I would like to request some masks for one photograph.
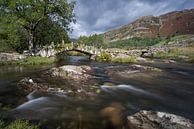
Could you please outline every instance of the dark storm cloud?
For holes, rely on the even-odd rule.
[[[72,34],[70,35],[73,37],[77,37],[81,35],[88,35],[96,33],[101,33],[108,30],[131,22],[142,16],[151,15],[155,15],[155,16],[172,11],[179,10],[181,10],[189,8],[194,8],[194,0],[76,0],[76,6],[75,11],[77,22],[76,24],[72,24],[74,30]]]

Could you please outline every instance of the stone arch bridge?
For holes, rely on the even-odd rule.
[[[91,58],[93,56],[95,57],[101,55],[101,53],[105,52],[110,54],[112,57],[120,55],[121,56],[140,56],[142,54],[142,50],[125,50],[111,49],[107,49],[97,48],[93,46],[88,46],[81,44],[58,44],[60,45],[55,45],[45,46],[41,49],[39,51],[37,54],[43,57],[49,57],[53,56],[70,51],[74,51],[82,53],[89,56]]]
[[[36,54],[39,55],[43,57],[49,57],[64,53],[70,51],[75,51],[81,53],[82,53],[89,56],[96,55],[100,55],[103,50],[104,49],[98,49],[92,46],[88,46],[80,44],[79,45],[77,44],[67,44],[61,45],[62,44],[58,45],[45,46]]]

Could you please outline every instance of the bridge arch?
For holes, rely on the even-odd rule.
[[[51,46],[44,47],[44,48],[40,50],[38,54],[42,56],[43,57],[58,56],[59,56],[67,52],[73,51],[77,52],[82,53],[89,56],[89,57],[94,56],[100,55],[99,54],[103,51],[100,49],[96,48],[92,46],[88,46],[80,44],[81,45],[75,45],[77,46],[70,44],[65,44],[65,45],[50,47]]]
[[[74,48],[73,49],[60,51],[61,52],[56,53],[56,55],[60,55],[64,53],[71,52],[73,51],[81,53],[90,57],[93,55],[95,55],[91,53],[86,51],[81,50]]]

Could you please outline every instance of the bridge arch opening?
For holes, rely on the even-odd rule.
[[[77,56],[75,55],[80,56],[89,56],[90,57],[94,54],[91,54],[91,53],[80,50],[76,49],[71,49],[73,50],[65,50],[61,52],[57,53],[57,55],[67,55],[72,56],[70,55]]]
[[[57,59],[60,63],[62,60],[62,62],[66,60],[68,60],[68,62],[77,63],[81,62],[80,63],[84,61],[85,62],[90,61],[93,54],[92,54],[88,52],[83,51],[81,50],[73,49],[71,50],[65,50],[60,52],[56,54]]]

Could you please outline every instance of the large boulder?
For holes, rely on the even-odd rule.
[[[25,57],[25,56],[21,54],[13,52],[14,53],[0,53],[0,61],[10,61],[24,59]]]
[[[148,111],[141,111],[131,116],[129,116],[127,117],[128,123],[129,128],[132,129],[194,129],[194,124],[189,120],[180,116],[175,115],[162,112]]]
[[[122,81],[122,83],[129,83],[129,80],[135,83],[140,82],[145,83],[147,81],[151,80],[155,77],[159,76],[163,73],[161,69],[155,67],[139,65],[135,64],[131,65],[115,66],[110,66],[106,68],[106,72],[108,76],[110,79],[111,80],[115,81],[115,80],[120,82],[121,79]]]
[[[90,72],[92,72],[92,68],[89,66],[78,66],[68,65],[64,65],[66,66],[56,67],[58,68],[53,68],[46,72],[46,74],[54,78],[60,78],[64,79],[68,81],[69,81],[73,82],[71,83],[78,82],[79,85],[82,82],[86,82],[90,81],[90,80],[95,78],[94,76],[90,75]]]

